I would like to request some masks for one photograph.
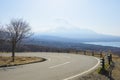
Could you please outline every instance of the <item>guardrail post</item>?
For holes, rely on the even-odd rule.
[[[104,56],[101,60],[101,63],[102,69],[105,69],[105,61]]]
[[[84,51],[84,55],[86,55],[86,51]]]
[[[92,51],[92,56],[94,56],[94,51]]]
[[[108,54],[108,62],[109,66],[111,62],[110,60],[110,56]]]
[[[112,62],[112,54],[110,54],[110,59]]]
[[[110,65],[112,61],[112,54],[108,55],[108,64]]]
[[[103,57],[102,52],[101,50],[100,54],[100,58]]]

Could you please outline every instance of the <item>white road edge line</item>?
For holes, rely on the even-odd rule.
[[[93,70],[100,64],[100,60],[98,58],[94,57],[96,60],[97,58],[98,63],[93,67],[88,70],[85,71],[81,73],[67,78],[63,79],[64,80],[69,80],[82,75],[89,72]]]
[[[52,66],[48,68],[53,68],[58,67],[69,63],[71,62],[67,62],[53,66]]]

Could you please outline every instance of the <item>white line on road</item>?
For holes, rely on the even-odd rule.
[[[93,67],[92,68],[81,73],[67,78],[63,79],[64,80],[69,80],[82,75],[89,72],[93,70],[100,64],[100,60],[98,58],[94,57],[96,60],[97,58],[98,63]]]
[[[50,57],[48,60],[49,61],[51,61]]]
[[[53,66],[52,66],[48,68],[53,68],[58,67],[69,63],[71,62],[67,62]]]
[[[71,58],[68,56],[63,56],[66,58]]]

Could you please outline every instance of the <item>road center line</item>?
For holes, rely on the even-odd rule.
[[[53,66],[52,66],[48,68],[53,68],[58,67],[69,63],[71,62],[67,62]]]
[[[96,60],[97,58],[97,62],[98,61],[96,65],[88,70],[85,71],[81,73],[67,78],[63,79],[64,80],[69,80],[82,75],[89,72],[93,70],[100,64],[100,60],[98,58],[94,57]]]
[[[63,56],[66,58],[71,58],[68,56]]]
[[[51,61],[50,57],[48,60],[49,61]]]

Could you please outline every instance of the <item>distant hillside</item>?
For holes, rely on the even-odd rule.
[[[65,34],[60,36],[56,35],[49,35],[51,34],[48,35],[36,34],[32,36],[32,39],[40,40],[51,41],[55,41],[70,42],[76,42],[74,43],[78,42],[76,43],[85,42],[120,42],[120,37],[116,36],[105,35],[99,34],[91,34],[83,35],[85,34],[81,35],[79,34],[74,36],[72,33],[71,36],[69,36],[65,37]]]
[[[106,51],[111,50],[115,53],[119,54],[120,52],[120,48],[107,46],[102,46],[89,44],[77,43],[78,42],[74,43],[76,42],[73,43],[68,41],[68,42],[57,41],[47,40],[32,40],[24,42],[29,45],[30,44],[31,45],[42,46],[50,48],[61,49],[62,50],[66,49],[69,50],[67,49],[71,50],[72,50],[72,49],[77,51],[82,50],[89,50],[102,51]]]

